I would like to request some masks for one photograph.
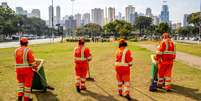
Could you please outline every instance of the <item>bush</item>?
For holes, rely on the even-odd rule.
[[[131,38],[133,39],[129,39],[129,41],[133,42],[137,42],[138,41],[137,38]]]
[[[66,42],[78,42],[79,40],[79,38],[68,38],[67,37]],[[86,43],[87,42],[90,42],[92,40],[88,39],[84,39]]]

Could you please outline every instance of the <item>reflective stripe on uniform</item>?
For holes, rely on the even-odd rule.
[[[25,92],[24,96],[30,98],[31,97],[31,93]]]
[[[130,82],[126,82],[124,83],[126,86],[130,86]]]
[[[165,79],[164,78],[160,78],[157,80],[161,81]]]
[[[81,57],[74,57],[75,60],[84,61],[88,59],[84,57],[84,55],[85,47],[82,47],[81,50]]]
[[[171,80],[171,78],[169,77],[165,77],[165,80]]]
[[[124,83],[122,82],[118,82],[118,85],[122,85]]]
[[[115,62],[115,66],[129,66],[129,63],[126,63],[125,60],[126,54],[128,50],[129,49],[124,49],[122,55],[121,62]]]
[[[81,81],[86,81],[86,79],[85,78],[81,78]]]
[[[124,89],[125,93],[127,91],[129,91],[129,87],[125,87]]]
[[[24,68],[29,67],[27,68],[31,67],[31,64],[28,63],[28,59],[27,56],[29,49],[27,48],[25,48],[23,52],[23,64],[16,64],[16,68]],[[15,52],[15,54],[16,54],[16,53]]]
[[[166,44],[166,48],[164,52],[159,52],[161,51],[157,52],[157,53],[161,55],[164,54],[176,54],[176,52],[175,48],[176,48],[174,44],[174,51],[168,51],[169,47],[168,41],[166,41],[165,44]]]
[[[170,82],[165,82],[165,86],[173,84]]]

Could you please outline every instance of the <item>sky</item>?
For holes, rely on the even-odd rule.
[[[139,12],[145,13],[146,8],[151,8],[153,14],[158,16],[160,14],[161,8],[163,3],[162,0],[75,0],[74,3],[74,14],[79,13],[83,14],[84,13],[91,13],[91,9],[96,8],[100,8],[105,9],[105,7],[115,7],[116,11],[116,16],[120,11],[124,16],[125,14],[125,7],[129,5],[133,5],[134,6],[136,11]],[[174,23],[183,22],[183,18],[184,14],[188,14],[194,12],[196,12],[200,10],[200,2],[201,0],[167,0],[167,5],[169,6],[170,16],[170,20]],[[11,7],[14,11],[16,7],[22,7],[30,13],[32,9],[40,9],[41,13],[41,18],[45,20],[48,20],[48,8],[51,4],[51,0],[0,0],[0,2],[7,2],[10,7]],[[55,6],[59,5],[61,8],[61,17],[65,16],[66,15],[71,15],[72,13],[72,5],[71,0],[54,0],[54,6]]]

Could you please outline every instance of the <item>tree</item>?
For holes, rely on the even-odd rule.
[[[170,32],[170,28],[171,29],[167,23],[161,23],[157,26],[159,27],[156,27],[156,32],[159,34],[161,34],[165,32]]]
[[[192,24],[197,27],[200,26],[201,26],[201,13],[200,15],[201,12],[195,12],[197,13],[193,13],[189,15],[187,19],[188,23]]]
[[[38,18],[27,18],[27,16],[22,16],[16,15],[14,11],[10,8],[4,8],[0,6],[0,34],[3,34],[4,36],[5,38],[5,36],[14,34],[18,32],[25,32],[29,34],[42,35],[48,34],[48,32],[49,28],[46,26],[45,21],[42,20]]]
[[[87,24],[84,26],[76,29],[76,35],[79,36],[87,35],[91,37],[98,36],[102,34],[102,27],[99,25],[94,23],[90,23],[88,24]]]
[[[15,14],[13,10],[9,8],[3,8],[1,5],[0,7],[0,34],[3,34],[4,36],[4,37],[9,34],[17,32],[17,30],[15,26],[14,25],[15,23],[14,22],[16,18]]]
[[[144,34],[144,31],[149,29],[147,28],[150,28],[152,23],[152,18],[144,16],[140,16],[136,18],[136,20],[135,27],[140,30],[140,34]]]
[[[112,34],[120,34],[121,37],[125,37],[126,36],[131,32],[132,28],[131,24],[123,20],[116,20],[107,24],[103,27],[105,31],[106,32]]]

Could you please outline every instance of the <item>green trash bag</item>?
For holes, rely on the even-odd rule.
[[[44,70],[44,66],[43,68],[44,61],[42,59],[38,59],[40,60],[37,60],[37,64],[39,64],[38,69],[35,73],[34,71],[34,75],[32,83],[32,90],[40,90],[45,92],[46,91],[48,86],[45,73]]]
[[[154,58],[154,55],[151,55],[151,61],[152,59],[151,68],[151,83],[149,88],[149,92],[150,91],[152,92],[157,91],[157,87],[158,73],[158,67],[156,62]]]

